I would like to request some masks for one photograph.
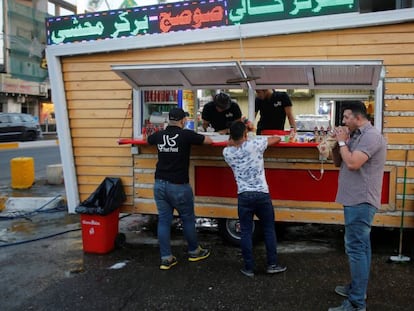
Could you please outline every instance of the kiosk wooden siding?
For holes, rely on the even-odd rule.
[[[408,162],[405,210],[411,214],[406,222],[407,226],[414,227],[414,181],[414,169],[412,165],[414,158],[414,94],[414,22],[389,25],[350,29],[282,35],[245,39],[241,45],[239,40],[220,42],[170,46],[161,48],[145,49],[138,48],[129,51],[67,57],[62,58],[65,86],[79,192],[81,200],[85,199],[96,187],[105,176],[119,176],[123,181],[128,198],[122,210],[130,212],[141,212],[134,202],[134,197],[152,198],[152,177],[155,160],[154,155],[132,157],[130,147],[117,145],[117,138],[127,138],[132,136],[132,114],[131,109],[132,91],[129,85],[112,71],[110,66],[116,64],[130,64],[245,60],[382,60],[386,68],[383,122],[383,131],[388,141],[387,167],[396,168],[396,175],[390,190],[393,195],[390,199],[398,212],[401,208],[402,202],[405,150],[408,150]],[[278,157],[288,159],[295,158],[299,164],[310,154],[305,152],[298,157],[298,149],[278,150]],[[399,215],[394,220],[385,225],[399,226]],[[318,214],[308,222],[318,221]],[[312,153],[317,164],[317,153]]]

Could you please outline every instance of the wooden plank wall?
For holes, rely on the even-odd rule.
[[[130,87],[109,69],[108,63],[91,63],[85,58],[74,61],[69,58],[63,60],[63,68],[66,94],[76,169],[80,200],[86,199],[107,176],[114,177],[120,177],[124,186],[127,197],[126,205],[132,205],[133,182],[132,177],[133,165],[131,155],[130,146],[119,146],[117,142],[118,138],[130,138],[132,134],[132,92]]]
[[[110,64],[131,64],[211,61],[232,60],[382,60],[386,66],[384,121],[384,133],[388,140],[389,146],[387,164],[397,166],[396,205],[397,209],[401,208],[405,150],[409,150],[408,156],[409,164],[407,171],[406,209],[414,212],[414,170],[413,166],[414,154],[414,23],[401,23],[401,24],[341,30],[274,36],[244,40],[242,45],[239,40],[223,42],[180,45],[155,49],[126,51],[122,52],[69,57],[63,59],[64,76],[80,195],[84,199],[97,185],[104,176],[121,176],[129,195],[128,204],[132,203],[133,187],[133,163],[129,147],[119,147],[116,142],[119,137],[130,137],[132,133],[132,125],[130,109],[131,95],[131,88],[110,70]]]

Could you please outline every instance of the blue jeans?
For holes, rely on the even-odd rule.
[[[253,222],[254,215],[256,215],[260,221],[263,231],[267,257],[267,264],[270,265],[277,264],[277,245],[274,218],[274,211],[270,195],[269,193],[257,192],[245,192],[238,194],[238,213],[241,230],[241,248],[246,270],[253,270],[255,265],[253,255],[253,243],[252,238]]]
[[[348,300],[354,305],[361,308],[366,306],[365,297],[369,279],[371,260],[371,246],[370,235],[372,222],[376,212],[376,208],[369,204],[364,203],[353,206],[344,206],[345,228],[345,250],[349,260],[351,278],[351,282],[348,296]]]
[[[174,184],[167,181],[156,179],[154,185],[154,197],[158,212],[158,237],[160,248],[161,259],[169,259],[172,255],[170,241],[171,225],[173,218],[174,209],[176,209],[183,224],[183,230],[184,236],[188,244],[188,251],[193,252],[197,250],[198,246],[197,235],[195,225],[194,200],[193,191],[190,184]]]

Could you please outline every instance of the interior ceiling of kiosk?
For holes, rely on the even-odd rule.
[[[115,65],[111,68],[133,87],[139,89],[213,89],[248,88],[248,82],[253,89],[269,88],[300,89],[304,88],[313,89],[375,89],[379,82],[382,65],[380,62],[298,62],[247,61],[243,62],[187,63],[132,65]]]

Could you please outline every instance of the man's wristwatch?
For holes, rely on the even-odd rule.
[[[340,147],[346,146],[346,143],[343,141],[338,141],[339,148]]]

